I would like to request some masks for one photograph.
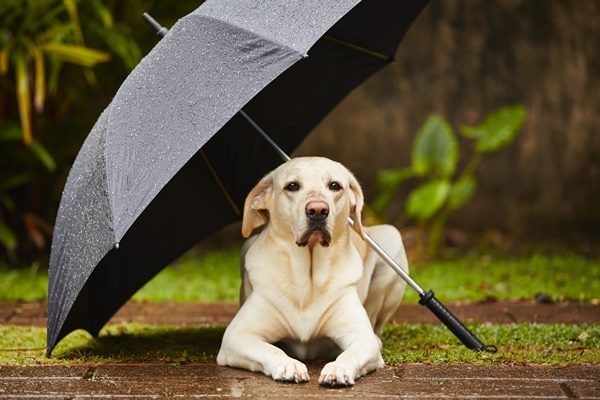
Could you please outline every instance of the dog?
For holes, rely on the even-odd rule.
[[[336,358],[322,368],[318,382],[325,386],[352,386],[357,378],[384,366],[381,354],[381,335],[385,324],[395,313],[404,293],[405,283],[362,239],[365,232],[373,239],[408,272],[408,263],[400,234],[396,228],[386,225],[363,227],[361,217],[364,200],[362,189],[353,174],[341,164],[322,157],[299,157],[286,162],[264,177],[250,192],[245,200],[241,234],[248,239],[242,247],[242,283],[240,293],[240,309],[226,329],[217,358],[217,364],[261,372],[277,381],[302,383],[310,380],[307,368],[301,361],[330,356]],[[354,220],[354,230],[349,225],[349,216]]]

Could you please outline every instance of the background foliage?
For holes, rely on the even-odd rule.
[[[47,257],[53,222],[66,176],[81,145],[100,113],[108,104],[121,83],[130,71],[157,41],[154,33],[140,17],[143,12],[149,12],[168,26],[198,6],[200,2],[162,2],[146,0],[119,1],[115,0],[3,0],[0,5],[0,260],[13,265],[25,265],[36,259]]]
[[[499,243],[517,243],[534,238],[551,238],[552,244],[579,252],[598,255],[600,212],[600,142],[596,127],[600,126],[600,80],[597,72],[600,61],[600,41],[589,40],[600,35],[600,2],[566,2],[558,0],[490,0],[482,3],[469,0],[440,0],[431,2],[411,27],[398,51],[396,62],[372,77],[343,101],[303,144],[295,155],[323,155],[340,161],[356,173],[369,200],[376,198],[376,171],[411,164],[411,145],[426,116],[432,113],[445,117],[451,126],[476,125],[485,114],[504,104],[522,103],[527,110],[527,122],[514,144],[502,151],[486,156],[476,175],[478,179],[477,191],[468,206],[456,211],[449,220],[450,227],[483,234]],[[156,37],[140,17],[146,10],[167,27],[197,7],[202,1],[109,0],[1,0],[0,9],[0,213],[0,264],[30,265],[32,260],[45,267],[52,227],[65,178],[86,135],[135,63],[156,44]],[[90,67],[73,64],[64,53],[57,52],[56,44],[81,46],[111,55],[110,59]],[[31,142],[24,143],[17,95],[19,91],[16,63],[29,84]],[[40,46],[39,36],[49,30],[52,46]],[[12,51],[16,36],[28,39],[20,43],[21,55]],[[414,187],[415,179],[399,189],[404,198]],[[390,215],[404,213],[404,205],[396,201]],[[469,140],[461,136],[457,137],[460,148]],[[456,170],[464,168],[459,159]],[[38,79],[40,70],[46,79]]]
[[[461,153],[458,139],[451,125],[440,115],[431,115],[417,132],[412,146],[412,163],[408,167],[382,170],[378,172],[377,182],[381,191],[372,204],[372,208],[384,222],[388,222],[390,205],[403,182],[412,177],[420,181],[419,185],[414,188],[403,202],[407,216],[416,220],[421,228],[427,232],[427,253],[429,257],[436,257],[440,246],[444,228],[450,214],[466,205],[474,195],[478,182],[476,174],[484,154],[498,151],[512,142],[520,132],[525,121],[526,112],[523,106],[516,105],[497,109],[484,117],[483,121],[475,126],[462,126],[460,130],[461,135],[469,140],[468,152],[470,157],[459,174],[457,167]]]

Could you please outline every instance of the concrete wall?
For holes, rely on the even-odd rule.
[[[599,236],[600,229],[600,1],[516,0],[432,0],[409,31],[397,53],[397,62],[374,76],[343,101],[302,145],[296,155],[323,155],[339,160],[354,170],[366,189],[368,200],[374,199],[374,178],[378,169],[409,165],[412,139],[418,128],[430,113],[438,113],[449,119],[454,127],[479,122],[482,116],[497,107],[520,102],[529,110],[524,132],[512,146],[486,158],[479,171],[480,186],[474,199],[452,219],[452,225],[475,231],[497,229],[513,235],[543,236],[575,233],[586,236]],[[403,197],[399,197],[392,214],[401,214]]]

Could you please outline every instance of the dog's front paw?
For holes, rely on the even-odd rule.
[[[338,387],[351,386],[355,384],[356,372],[354,368],[351,368],[340,362],[334,361],[325,365],[321,372],[318,383],[324,386]]]
[[[275,365],[272,369],[271,375],[273,379],[279,382],[299,383],[308,382],[309,380],[309,375],[306,366],[302,363],[296,360],[290,359],[289,361]]]

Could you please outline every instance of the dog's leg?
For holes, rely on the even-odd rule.
[[[277,311],[269,306],[267,302],[254,295],[249,297],[227,328],[225,332],[217,359],[218,365],[226,365],[256,371],[260,371],[278,381],[302,383],[309,380],[307,368],[303,363],[290,357],[282,350],[271,344],[281,339],[280,334],[286,330],[275,318],[270,319],[264,317],[268,315],[276,315]]]
[[[354,385],[355,379],[385,365],[380,353],[380,342],[372,328],[367,315],[356,292],[348,292],[335,306],[326,322],[323,330],[325,335],[329,337],[343,350],[336,360],[325,365],[320,374],[319,384],[330,386],[347,386]]]
[[[383,331],[384,325],[392,318],[396,311],[404,294],[406,283],[398,276],[394,270],[375,254],[371,253],[369,257],[374,258],[375,266],[372,276],[367,296],[364,305],[375,332],[380,336]],[[405,251],[400,234],[395,227],[388,225],[380,225],[368,228],[368,233],[404,270],[408,272],[408,263]]]

